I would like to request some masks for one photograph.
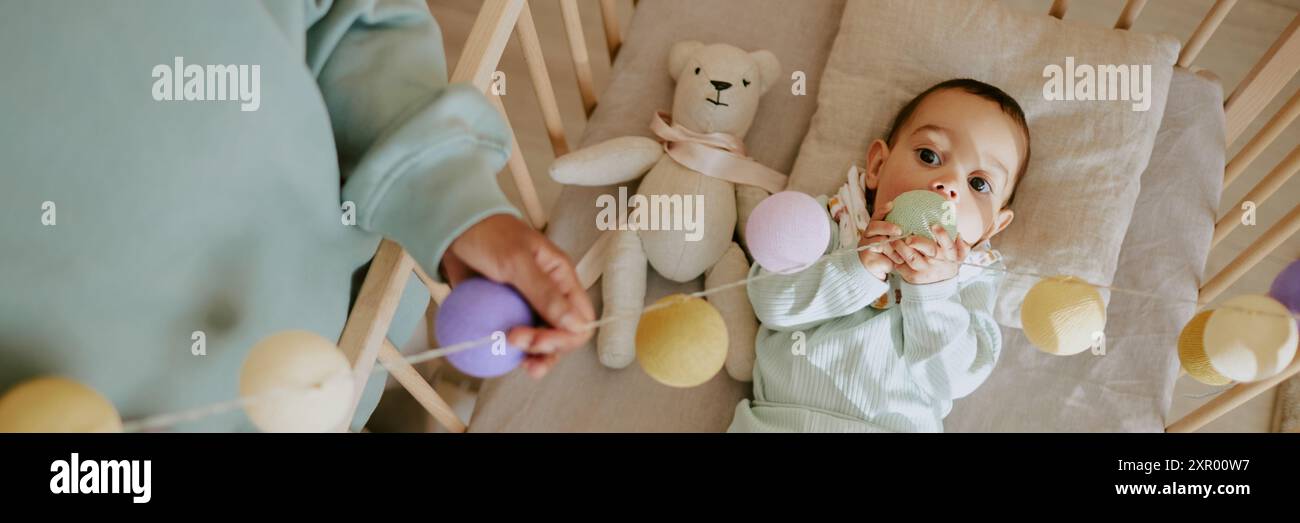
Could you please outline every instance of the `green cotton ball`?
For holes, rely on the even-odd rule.
[[[894,200],[891,212],[886,216],[885,221],[899,225],[904,236],[915,235],[935,240],[930,228],[934,224],[942,224],[951,239],[955,240],[957,236],[956,210],[955,205],[947,206],[943,197],[933,191],[916,190],[903,193]]]

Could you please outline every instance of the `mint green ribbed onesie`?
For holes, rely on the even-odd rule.
[[[1000,271],[963,265],[960,277],[932,284],[911,285],[892,272],[887,283],[868,273],[855,251],[828,247],[829,255],[803,271],[786,275],[775,275],[754,264],[749,277],[764,276],[747,284],[749,297],[761,325],[756,340],[753,399],[739,402],[729,432],[940,432],[953,400],[968,395],[986,379],[998,360],[1002,335],[992,316]],[[871,304],[886,291],[891,295],[889,308],[879,309]],[[838,228],[832,225],[831,246],[839,246]]]

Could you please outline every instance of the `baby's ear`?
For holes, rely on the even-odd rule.
[[[680,74],[691,58],[704,44],[699,41],[690,40],[675,43],[671,48],[669,55],[669,71],[671,76],[674,81],[678,80]]]
[[[865,174],[865,181],[864,185],[869,189],[875,190],[878,186],[883,165],[889,156],[889,149],[887,144],[883,140],[875,139],[870,146],[867,157],[867,166]]]
[[[770,87],[776,84],[781,74],[781,67],[778,59],[773,53],[767,50],[761,50],[750,53],[759,69],[761,78],[761,92],[766,93]]]

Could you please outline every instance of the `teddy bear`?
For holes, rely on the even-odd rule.
[[[706,290],[740,281],[748,275],[749,263],[736,237],[743,243],[743,226],[750,212],[765,196],[785,189],[785,175],[756,163],[746,155],[743,140],[753,122],[762,95],[778,81],[782,69],[776,56],[766,49],[750,52],[725,44],[680,41],[671,47],[668,59],[670,76],[676,82],[671,114],[647,115],[658,140],[638,135],[614,138],[557,158],[550,169],[550,177],[561,183],[588,186],[608,186],[642,179],[636,195],[646,198],[682,195],[684,201],[702,202],[698,232],[668,227],[607,229],[600,241],[608,241],[606,257],[597,263],[603,276],[604,317],[626,316],[599,326],[596,343],[599,360],[608,368],[624,368],[634,360],[638,312],[644,307],[647,265],[671,281],[686,282],[704,275]],[[724,366],[732,379],[751,382],[757,322],[743,285],[706,295],[727,325],[728,349]]]

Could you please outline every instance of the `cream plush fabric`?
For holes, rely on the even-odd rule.
[[[1164,110],[1171,71],[1180,47],[1173,37],[1110,30],[1013,10],[993,1],[886,0],[869,2],[849,1],[823,77],[816,112],[791,176],[790,188],[821,195],[836,190],[850,164],[863,166],[870,141],[884,137],[896,113],[910,99],[934,83],[963,76],[994,84],[1016,98],[1026,112],[1032,136],[1032,159],[1014,202],[1015,222],[992,241],[1005,256],[1008,269],[1040,274],[1068,274],[1106,286],[1112,282],[1122,243]],[[1134,112],[1131,101],[1047,101],[1044,95],[1044,67],[1054,64],[1064,68],[1070,56],[1077,65],[1151,65],[1150,108]],[[1020,327],[1019,306],[1036,277],[1008,276],[1001,288],[995,317],[1003,326]]]

